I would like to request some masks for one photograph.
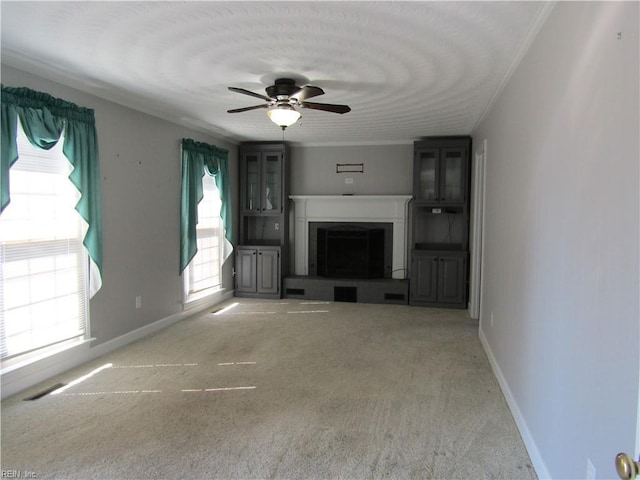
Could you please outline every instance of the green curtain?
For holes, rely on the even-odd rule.
[[[188,139],[182,139],[181,216],[180,275],[197,252],[196,226],[198,222],[197,212],[199,202],[203,199],[202,178],[205,173],[214,177],[218,189],[221,197],[221,210],[220,214],[223,224],[225,238],[228,243],[232,244],[232,227],[231,192],[229,187],[228,154],[227,150],[208,144]]]
[[[90,264],[90,298],[98,291],[102,284],[101,272],[103,259],[101,185],[97,136],[95,125],[94,111],[54,97],[48,94],[21,87],[15,88],[1,85],[1,110],[0,191],[0,213],[10,204],[10,187],[9,170],[18,158],[16,142],[18,119],[30,142],[41,149],[51,149],[57,142],[65,129],[63,152],[73,168],[69,178],[81,195],[75,208],[87,224],[87,230],[83,242],[91,260]]]

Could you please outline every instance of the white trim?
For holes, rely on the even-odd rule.
[[[235,291],[231,290],[212,297],[210,302],[203,302],[184,311],[169,316],[134,330],[116,338],[93,347],[89,344],[96,339],[87,340],[67,349],[44,358],[40,358],[26,364],[1,372],[1,398],[3,399],[46,380],[124,346],[201,312],[233,297]]]
[[[483,331],[480,329],[479,337],[495,376],[511,412],[537,475],[540,480],[552,478],[543,460],[536,443],[531,433],[507,382],[494,356],[488,341],[485,336]]]
[[[407,240],[408,236],[408,204],[412,197],[407,195],[296,195],[288,197],[294,202],[294,270],[296,275],[307,276],[309,271],[309,222],[384,222],[393,224],[392,266],[392,277],[396,279],[403,279],[407,277],[408,266]]]
[[[470,293],[469,298],[469,309],[470,317],[476,320],[480,318],[481,290],[481,278],[483,250],[484,214],[484,201],[485,177],[484,177],[486,154],[486,148],[487,140],[485,139],[482,144],[482,148],[475,152],[473,191],[473,223],[472,233],[473,239],[471,247]]]

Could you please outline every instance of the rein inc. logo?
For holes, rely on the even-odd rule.
[[[30,471],[24,470],[26,471],[18,470],[10,470],[2,469],[0,472],[0,478],[17,478],[34,479],[38,478],[37,473]]]

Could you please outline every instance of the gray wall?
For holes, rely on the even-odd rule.
[[[182,298],[183,284],[179,271],[179,211],[181,167],[180,142],[182,138],[191,138],[228,149],[232,186],[237,184],[237,147],[219,139],[139,112],[3,65],[2,70],[2,83],[6,86],[22,86],[32,88],[95,110],[102,178],[104,243],[103,287],[90,302],[91,335],[96,338],[94,346],[183,311]],[[223,287],[233,289],[231,256],[223,268]],[[135,309],[135,298],[142,295],[142,309]],[[234,199],[234,207],[237,207],[237,193]]]
[[[636,443],[639,367],[639,108],[639,4],[635,2],[558,2],[490,113],[473,134],[476,147],[487,138],[485,249],[482,293],[481,336],[540,474],[558,478],[586,478],[588,458],[595,467],[597,478],[616,478],[613,460],[618,450],[633,453]]]
[[[403,145],[355,146],[325,146],[321,147],[305,146],[292,146],[291,185],[291,195],[387,194],[391,195],[412,194],[412,176],[413,144]],[[363,173],[336,173],[336,164],[363,164]],[[344,183],[347,178],[354,180],[352,184]]]

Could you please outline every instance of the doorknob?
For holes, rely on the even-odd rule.
[[[633,460],[628,454],[624,453],[619,453],[616,457],[615,461],[616,469],[618,474],[621,479],[628,480],[632,479],[636,477],[640,474],[640,463]]]

